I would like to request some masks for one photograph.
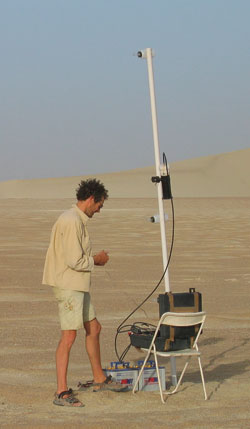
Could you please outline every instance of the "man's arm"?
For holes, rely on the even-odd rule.
[[[92,271],[94,267],[94,258],[89,254],[87,254],[87,249],[83,249],[82,244],[82,236],[83,232],[81,227],[77,221],[68,220],[68,221],[64,223],[63,228],[61,232],[61,236],[63,245],[63,250],[65,262],[71,269],[78,271]]]

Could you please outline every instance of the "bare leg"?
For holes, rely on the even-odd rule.
[[[57,392],[58,394],[64,391],[68,391],[67,382],[67,372],[69,360],[69,356],[71,348],[75,340],[76,336],[76,330],[64,330],[60,332],[62,333],[56,352],[56,358],[57,380]]]
[[[76,336],[76,330],[61,330],[61,338],[58,345],[56,352],[56,358],[57,380],[57,393],[58,395],[63,392],[68,391],[67,382],[67,372],[69,360],[69,356],[71,348],[75,340]],[[74,397],[73,407],[81,407],[83,404],[78,400]],[[64,394],[61,398],[66,398],[71,396],[73,394]]]
[[[86,322],[85,321],[84,326],[86,333],[86,348],[91,365],[93,374],[94,381],[97,383],[102,383],[106,378],[106,377],[102,369],[101,363],[100,348],[99,335],[100,337],[101,326],[97,319],[93,319],[92,321]]]

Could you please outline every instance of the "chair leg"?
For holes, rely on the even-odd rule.
[[[176,392],[180,385],[183,378],[185,372],[190,361],[191,357],[189,357],[185,364],[185,365],[180,376],[177,384],[173,391],[169,392],[166,393],[169,395],[174,394]]]
[[[136,388],[138,384],[142,374],[147,361],[148,361],[149,357],[152,352],[152,349],[149,349],[146,356],[142,366],[140,370],[134,386],[132,392],[133,393],[135,393]]]
[[[154,346],[154,356],[156,367],[157,376],[158,378],[158,382],[160,393],[162,403],[164,404],[167,401],[164,401],[163,392],[161,382],[159,370],[157,355],[155,345]]]
[[[206,401],[207,399],[207,395],[205,386],[205,382],[202,368],[201,361],[200,357],[198,355],[198,359],[200,371],[202,381],[204,394],[205,398]]]

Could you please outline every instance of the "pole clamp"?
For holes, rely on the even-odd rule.
[[[151,179],[152,182],[155,183],[160,183],[161,181],[161,177],[157,176],[153,176]]]

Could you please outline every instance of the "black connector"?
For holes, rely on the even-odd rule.
[[[161,181],[161,177],[157,176],[153,176],[151,179],[152,182],[155,183],[160,183]]]
[[[172,197],[171,187],[170,180],[170,175],[165,175],[167,176],[160,176],[162,177],[157,176],[153,176],[150,180],[154,183],[162,183],[162,188],[163,198],[164,200],[173,198]]]
[[[163,195],[163,199],[171,199],[172,197],[171,186],[170,181],[170,177],[168,174],[167,176],[163,176],[161,177],[162,187]]]

